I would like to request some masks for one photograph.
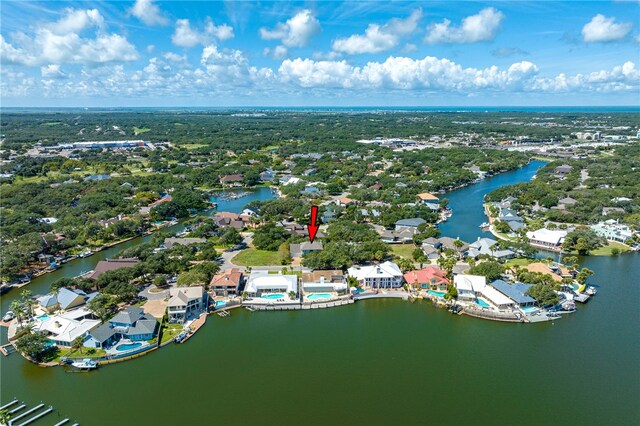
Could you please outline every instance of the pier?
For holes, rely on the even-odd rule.
[[[15,399],[0,407],[0,410],[8,410],[10,418],[6,426],[26,426],[56,411],[54,407],[41,402],[41,403],[28,410],[28,405],[16,399]],[[70,421],[70,418],[64,418],[63,420],[55,424],[55,426],[60,426]],[[27,411],[21,412],[26,409]]]

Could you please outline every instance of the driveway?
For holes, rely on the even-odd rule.
[[[244,271],[246,268],[243,266],[236,265],[231,262],[231,259],[238,254],[241,250],[235,250],[233,251],[226,251],[221,254],[220,257],[222,261],[221,266],[221,271],[224,271],[228,269],[236,268],[242,271]],[[243,241],[247,246],[251,246],[253,233],[243,234]]]

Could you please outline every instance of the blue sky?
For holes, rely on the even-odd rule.
[[[640,98],[640,2],[588,2],[518,1],[506,2],[283,2],[220,1],[176,2],[140,0],[111,2],[3,1],[0,13],[0,42],[2,106],[362,106],[638,105]]]

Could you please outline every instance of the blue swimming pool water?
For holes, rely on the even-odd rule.
[[[475,303],[479,306],[485,308],[491,307],[490,306],[488,303],[481,299],[476,299]]]
[[[428,294],[433,296],[440,297],[444,298],[444,297],[446,294],[446,292],[441,292],[432,290],[428,290],[427,293]]]
[[[366,292],[367,291],[361,288],[356,288],[355,293],[358,294]]]
[[[136,342],[134,343],[127,343],[121,344],[116,347],[116,351],[127,351],[138,348],[142,346],[142,342]]]
[[[316,293],[309,295],[307,298],[310,300],[329,299],[333,296],[332,295],[328,293]]]
[[[216,309],[221,308],[225,306],[226,306],[226,302],[224,301],[216,301],[215,303],[215,307]]]
[[[534,312],[538,310],[538,308],[536,307],[531,306],[529,307],[521,307],[522,311],[529,313],[527,312]]]
[[[262,295],[261,298],[270,299],[280,299],[285,297],[285,295],[283,294],[273,293],[275,294],[270,294]]]
[[[44,315],[41,315],[37,317],[36,318],[41,321],[43,321],[47,320],[50,316],[46,314],[42,314]]]

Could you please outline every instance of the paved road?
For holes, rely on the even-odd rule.
[[[225,270],[233,268],[237,268],[243,271],[247,269],[243,266],[236,265],[231,262],[231,259],[238,254],[242,250],[235,250],[233,251],[226,251],[221,254],[222,263],[221,264],[221,271],[225,271]],[[244,234],[243,242],[249,246],[252,242],[252,238],[253,234]]]

